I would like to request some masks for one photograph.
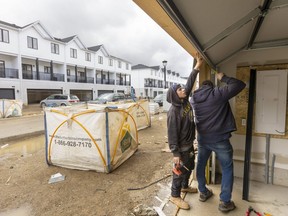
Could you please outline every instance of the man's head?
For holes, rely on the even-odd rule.
[[[202,82],[202,86],[209,86],[213,88],[214,86],[213,82],[209,80],[206,80]]]
[[[178,84],[173,84],[171,87],[176,93],[180,99],[183,99],[187,96],[186,93],[184,85]]]

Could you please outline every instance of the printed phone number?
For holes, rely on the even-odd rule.
[[[91,142],[86,142],[82,141],[84,142],[76,141],[71,141],[59,140],[55,139],[54,142],[55,144],[64,146],[77,147],[86,147],[91,148],[92,146]]]

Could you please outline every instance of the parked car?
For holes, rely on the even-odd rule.
[[[158,94],[153,100],[154,102],[159,104],[159,106],[163,106],[163,100],[164,94]]]
[[[122,101],[120,100],[124,101],[125,99],[125,94],[123,93],[105,93],[99,96],[99,97],[92,101],[89,101],[89,103],[104,104],[108,103],[109,102],[113,102]]]
[[[40,102],[40,106],[44,108],[44,107],[48,106],[49,107],[64,106],[68,106],[79,102],[80,101],[78,97],[76,95],[70,94],[67,95],[63,94],[54,94],[52,95],[51,95],[45,99],[41,101]]]

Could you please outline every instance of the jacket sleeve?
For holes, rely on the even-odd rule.
[[[179,148],[179,143],[180,125],[181,124],[180,122],[179,115],[178,115],[174,113],[173,114],[168,116],[167,120],[168,138],[169,147],[174,157],[180,157]]]
[[[188,80],[187,78],[186,86],[185,90],[187,94],[187,98],[188,98],[191,92],[194,85],[195,81],[197,77],[197,75],[199,72],[199,70],[193,69],[189,76]]]
[[[221,80],[221,82],[223,82],[227,84],[227,85],[224,86],[219,88],[220,93],[223,100],[228,100],[240,93],[245,87],[246,85],[244,82],[235,78],[229,77],[225,75],[224,75]]]

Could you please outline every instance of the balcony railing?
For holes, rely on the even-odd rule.
[[[110,85],[114,85],[115,81],[114,79],[105,79],[97,78],[96,81],[97,84],[103,84]]]
[[[82,83],[86,83],[86,78],[84,77],[77,77],[77,82]]]
[[[84,83],[94,83],[94,78],[92,77],[87,77],[87,81],[85,77],[77,77],[77,81],[76,82],[76,77],[74,76],[67,76],[67,82],[71,82]]]
[[[117,80],[116,81],[116,85],[123,85],[130,86],[130,84],[131,86],[130,81],[126,81],[126,83],[125,85],[125,81]]]
[[[23,71],[23,79],[38,80],[56,81],[64,81],[64,74],[54,73],[53,72],[52,80],[51,78],[51,74],[42,72],[39,72],[38,77],[36,71],[24,71],[23,69],[22,73]]]
[[[10,68],[6,68],[4,69],[0,69],[0,78],[9,78],[18,79],[19,77],[18,69]]]
[[[54,73],[53,74],[53,81],[63,81],[64,83],[64,78],[65,78],[64,74]]]
[[[159,88],[157,87],[161,88],[163,87],[161,87],[156,84],[146,84],[148,83],[144,84],[144,87],[152,87]]]
[[[87,83],[94,83],[94,77],[87,77]]]

